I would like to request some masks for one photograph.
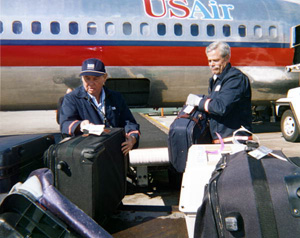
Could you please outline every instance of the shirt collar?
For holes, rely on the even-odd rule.
[[[104,105],[105,97],[105,91],[102,87],[102,90],[100,96],[101,96],[100,98],[100,102],[98,103],[95,96],[92,95],[88,93],[89,97],[90,97],[97,107],[102,106]]]
[[[228,63],[225,67],[222,73],[218,75],[214,74],[212,77],[214,83],[217,79],[218,79],[222,81],[222,80],[224,76],[228,71],[231,67],[231,63]]]

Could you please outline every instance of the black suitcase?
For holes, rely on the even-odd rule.
[[[173,167],[177,172],[182,173],[184,172],[186,165],[187,156],[189,147],[193,144],[206,144],[211,143],[211,138],[208,125],[207,123],[206,114],[197,110],[193,110],[190,114],[184,112],[186,104],[179,113],[178,115],[170,126],[168,137],[168,150],[170,162]]]
[[[43,167],[43,155],[50,145],[55,143],[54,135],[44,134],[37,134],[35,135],[28,135],[6,136],[0,137],[0,193],[4,193],[8,192],[15,183],[20,182],[24,182],[30,173],[32,171],[39,168]]]
[[[242,151],[232,155],[226,155],[221,159],[212,175],[211,179],[207,187],[202,204],[198,210],[195,224],[194,237],[237,237],[258,238],[262,237],[269,238],[293,238],[300,237],[300,168],[290,162],[281,160],[268,156],[258,160],[248,155],[246,151]],[[281,151],[273,152],[285,158]]]
[[[105,221],[106,217],[112,214],[117,208],[126,193],[126,180],[128,161],[128,157],[124,156],[121,150],[121,145],[125,140],[125,136],[124,129],[118,128],[107,129],[101,136],[89,135],[78,136],[50,147],[45,156],[45,162],[54,174],[55,185],[60,192],[80,208],[87,214],[101,224]]]

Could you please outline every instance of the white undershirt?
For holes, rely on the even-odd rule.
[[[215,74],[213,75],[213,79],[215,82],[218,77],[218,75]]]
[[[100,96],[100,100],[98,104],[96,97],[88,93],[94,104],[105,116],[105,92],[103,88],[102,89]],[[99,116],[104,120],[104,118],[102,114],[98,111]]]

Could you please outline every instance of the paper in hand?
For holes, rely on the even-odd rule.
[[[104,130],[105,125],[97,125],[87,124],[83,126],[82,125],[81,131],[84,132],[82,131],[87,130],[89,134],[92,134],[100,136]]]

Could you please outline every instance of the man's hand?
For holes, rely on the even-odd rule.
[[[89,120],[83,120],[76,129],[75,134],[78,134],[81,130],[81,132],[85,132],[83,130],[85,129],[83,129],[85,125],[90,125],[88,124],[94,125],[94,124],[89,122]]]
[[[187,98],[186,103],[188,105],[195,106],[199,106],[200,100],[201,102],[202,97],[199,96],[194,94],[189,94]]]
[[[84,125],[93,124],[88,121],[90,120],[83,120],[80,124],[80,129],[82,129]]]
[[[129,152],[133,147],[137,141],[135,137],[128,135],[126,135],[126,141],[122,143],[122,151],[124,155],[127,155]]]

